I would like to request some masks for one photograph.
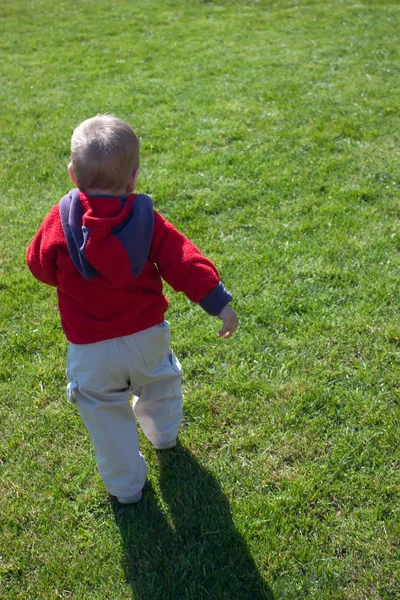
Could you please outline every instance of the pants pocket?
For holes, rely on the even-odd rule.
[[[170,331],[169,324],[165,321],[160,324],[138,333],[132,336],[142,359],[145,369],[150,372],[153,372],[160,364],[169,350],[170,342]]]
[[[76,403],[76,397],[78,389],[98,390],[102,391],[107,384],[109,372],[109,354],[108,341],[91,344],[80,345],[70,344],[68,349],[66,373],[68,382],[67,389],[67,395],[70,402]]]
[[[66,390],[68,400],[75,405],[76,401],[75,391],[78,387],[78,382],[73,378],[72,371],[70,366],[71,354],[71,348],[69,345],[67,354],[66,375],[68,383]]]
[[[170,367],[179,375],[183,374],[182,373],[182,368],[180,363],[176,356],[172,350],[169,350],[169,354],[168,354],[161,363],[165,366]]]
[[[72,404],[76,404],[76,397],[75,393],[78,389],[79,387],[78,382],[74,381],[72,381],[67,384],[67,395],[68,399]]]

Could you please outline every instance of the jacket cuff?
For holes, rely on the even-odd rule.
[[[199,304],[207,313],[213,316],[217,316],[226,305],[231,301],[233,297],[231,293],[226,290],[222,282],[218,282],[220,283],[208,293]]]

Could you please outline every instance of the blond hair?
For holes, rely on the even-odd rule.
[[[113,115],[103,114],[87,119],[74,129],[71,141],[71,161],[77,183],[80,190],[86,192],[93,190],[101,190],[118,193],[123,189],[127,188],[132,175],[139,167],[139,141],[133,129],[123,121]]]

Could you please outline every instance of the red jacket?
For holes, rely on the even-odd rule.
[[[63,329],[69,341],[80,345],[132,334],[161,323],[169,304],[162,290],[162,278],[177,291],[183,291],[189,299],[201,305],[209,314],[217,315],[232,298],[220,281],[216,267],[181,233],[152,208],[149,196],[132,194],[128,198],[106,197],[90,197],[74,189],[53,208],[43,222],[27,251],[27,263],[33,275],[42,282],[57,287],[59,307]]]

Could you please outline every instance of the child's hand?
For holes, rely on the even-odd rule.
[[[239,320],[236,313],[228,303],[217,316],[223,321],[223,325],[221,329],[218,334],[218,337],[230,338],[233,334],[239,324]]]

